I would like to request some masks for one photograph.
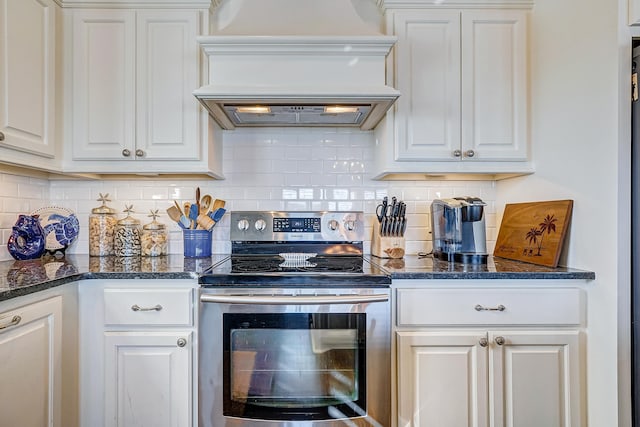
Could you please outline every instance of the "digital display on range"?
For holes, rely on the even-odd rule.
[[[312,233],[321,232],[321,218],[273,218],[273,232],[304,232]]]

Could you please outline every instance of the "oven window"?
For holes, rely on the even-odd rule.
[[[267,420],[306,420],[348,418],[366,415],[366,388],[366,313],[307,313],[243,314],[225,313],[224,318],[224,415]]]

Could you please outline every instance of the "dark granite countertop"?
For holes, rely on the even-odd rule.
[[[64,258],[45,257],[41,259],[25,261],[8,261],[0,262],[0,301],[6,300],[62,285],[74,281],[84,279],[197,279],[203,271],[225,259],[227,255],[215,255],[209,258],[186,258],[181,255],[173,255],[158,257],[134,257],[130,258],[114,257],[90,257],[86,255],[69,255]],[[393,260],[367,257],[390,274],[392,279],[571,279],[582,279],[591,280],[595,278],[595,273],[587,271],[565,268],[551,268],[491,257],[487,265],[475,267],[449,263],[415,255],[409,255],[402,259]]]
[[[500,258],[490,256],[486,265],[472,265],[457,263],[451,263],[434,259],[430,256],[407,255],[402,259],[383,259],[371,256],[371,262],[376,263],[391,274],[392,279],[495,279],[504,280],[542,279],[546,280],[557,279],[573,279],[592,280],[596,278],[594,272],[562,267],[554,268]]]
[[[172,255],[156,257],[90,257],[86,255],[68,255],[63,258],[44,257],[40,259],[24,261],[8,261],[0,262],[0,301],[44,290],[77,280],[86,279],[192,279],[197,280],[201,273],[212,265],[227,257],[223,255],[215,255],[209,258],[186,258],[181,255]]]

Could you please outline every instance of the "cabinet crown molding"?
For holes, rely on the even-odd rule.
[[[186,8],[191,9],[207,9],[211,6],[212,0],[54,0],[64,8],[101,8],[105,9],[114,8],[136,8],[140,9],[147,8],[162,8],[171,9],[178,8],[182,9]],[[214,3],[220,0],[213,0]]]

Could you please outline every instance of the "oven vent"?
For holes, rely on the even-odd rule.
[[[284,258],[284,262],[278,265],[283,268],[298,268],[315,267],[318,265],[307,260],[316,256],[316,253],[280,253],[279,256]]]

